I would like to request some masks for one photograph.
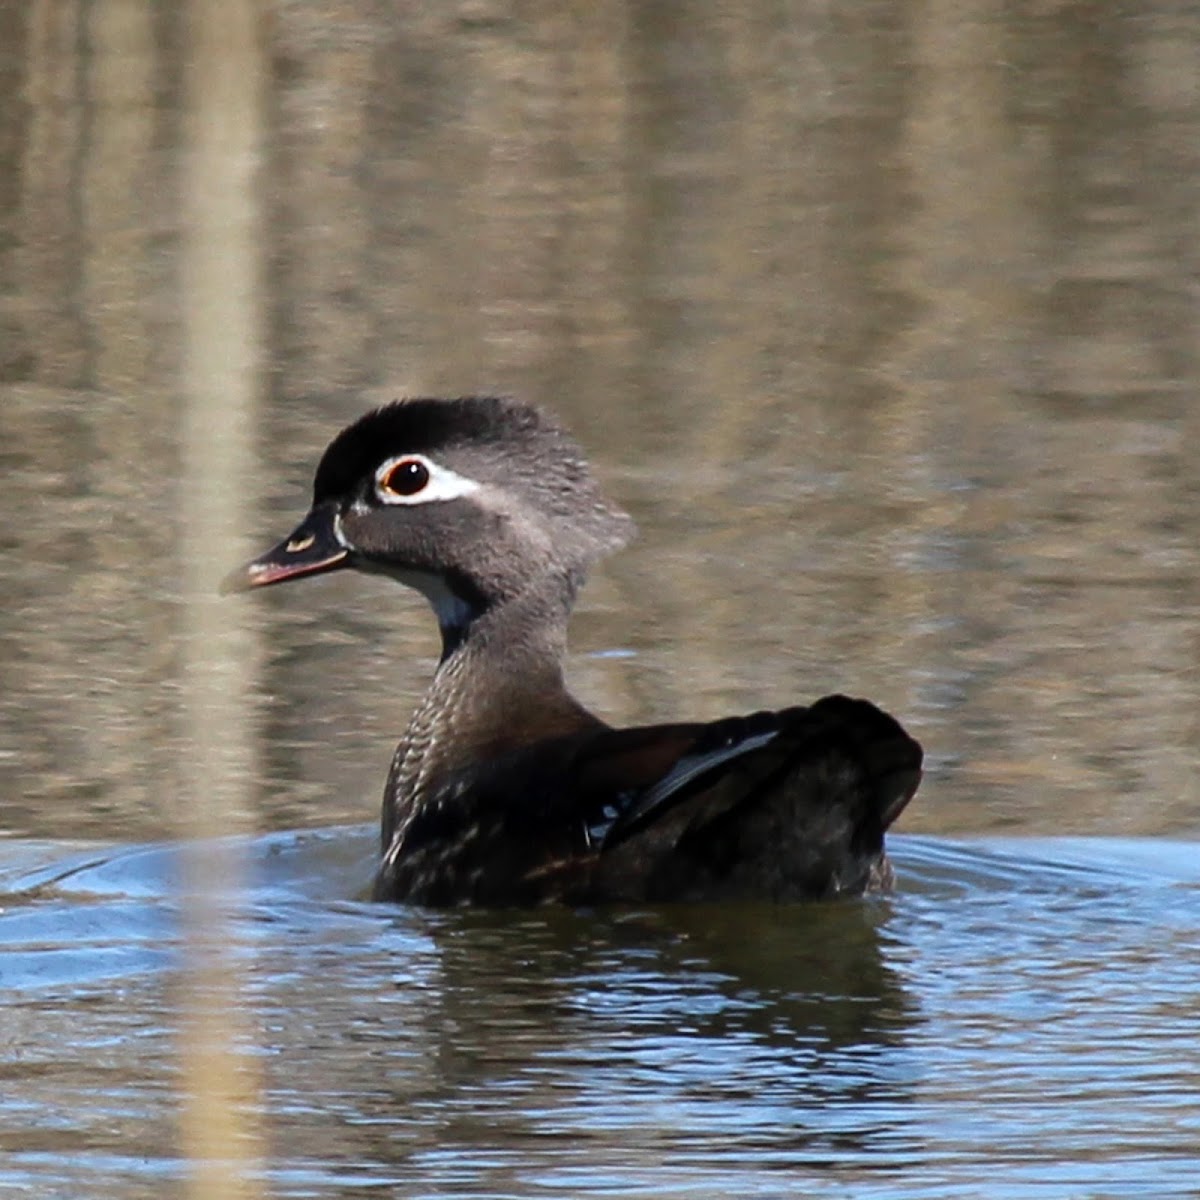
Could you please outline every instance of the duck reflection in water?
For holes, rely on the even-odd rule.
[[[355,974],[349,987],[311,989],[293,1034],[298,1046],[272,1067],[286,1095],[360,1097],[359,1120],[345,1124],[314,1123],[293,1150],[312,1154],[312,1139],[334,1138],[343,1156],[352,1138],[358,1161],[393,1164],[410,1180],[416,1164],[455,1163],[467,1173],[483,1152],[492,1172],[518,1171],[506,1193],[525,1194],[523,1165],[556,1163],[582,1171],[609,1170],[619,1161],[631,1175],[689,1156],[753,1170],[801,1161],[844,1168],[847,1153],[877,1155],[882,1165],[923,1146],[909,1044],[921,1014],[885,942],[893,902],[880,897],[861,904],[779,905],[755,902],[575,910],[554,906],[528,912],[396,910],[389,934],[373,942],[376,969]],[[312,1029],[323,1030],[324,1051],[313,1059]]]

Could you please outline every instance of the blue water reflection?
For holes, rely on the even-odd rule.
[[[267,1184],[274,1195],[360,1195],[384,1187],[403,1195],[789,1195],[812,1185],[849,1187],[862,1196],[961,1196],[987,1172],[989,1195],[1188,1194],[1200,1169],[1200,1069],[1193,1053],[1200,1020],[1200,855],[1192,843],[1090,839],[894,839],[901,890],[890,899],[812,907],[701,907],[592,912],[438,913],[366,904],[354,899],[369,869],[374,830],[356,827],[237,842],[251,879],[232,927],[263,1085],[259,1115],[272,1134]],[[0,1107],[0,1186],[103,1196],[183,1186],[169,1118],[180,1084],[171,1063],[178,1018],[181,937],[177,896],[181,852],[171,846],[70,848],[11,842],[1,858],[3,1008],[10,1062],[21,1066]]]

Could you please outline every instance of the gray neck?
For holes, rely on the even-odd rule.
[[[460,628],[442,624],[443,657],[427,691],[416,708],[394,755],[384,798],[382,832],[385,852],[409,814],[465,770],[544,739],[602,725],[568,693],[563,677],[562,660],[566,647],[566,630],[576,588],[573,579],[545,576],[538,585],[484,609]]]

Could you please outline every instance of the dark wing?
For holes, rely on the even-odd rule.
[[[808,707],[734,718],[703,727],[666,772],[647,787],[626,789],[608,802],[615,815],[600,829],[601,875],[610,878],[612,890],[628,891],[628,881],[640,876],[647,882],[647,898],[678,899],[728,896],[794,898],[857,892],[887,883],[891,873],[883,853],[883,835],[914,794],[921,775],[922,749],[893,718],[867,701],[831,695]]]
[[[684,724],[617,730],[600,729],[542,742],[457,773],[403,822],[381,864],[376,896],[430,903],[529,904],[551,899],[573,901],[715,898],[722,895],[789,897],[864,890],[869,873],[882,861],[883,832],[912,796],[920,776],[921,750],[893,719],[869,703],[834,695],[811,706],[723,720],[706,725]]]
[[[718,773],[730,770],[738,760],[759,750],[777,737],[785,714],[762,712],[746,717],[727,718],[699,728],[699,732],[675,760],[669,770],[648,787],[627,786],[601,814],[602,820],[589,831],[605,850],[609,850],[646,827],[697,792],[711,786]]]

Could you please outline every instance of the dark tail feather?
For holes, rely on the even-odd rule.
[[[915,794],[921,775],[922,749],[891,716],[868,702],[837,695],[824,698],[809,708],[778,713],[779,735],[735,763],[697,797],[694,815],[674,847],[676,887],[693,874],[698,892],[794,899],[863,892],[891,880],[883,845],[884,833]]]
[[[820,721],[829,746],[839,745],[848,756],[861,764],[865,778],[867,807],[877,820],[881,834],[892,825],[916,793],[922,774],[923,750],[919,743],[909,735],[895,718],[868,701],[833,695],[819,700],[807,712],[814,721]],[[819,744],[823,736],[819,732],[814,740]]]

